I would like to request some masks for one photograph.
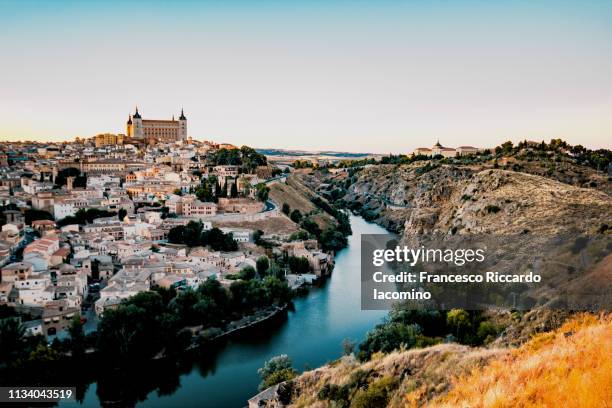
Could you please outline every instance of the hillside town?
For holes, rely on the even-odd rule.
[[[69,143],[3,142],[0,146],[0,204],[1,208],[0,259],[1,270],[0,303],[19,311],[27,336],[43,335],[49,341],[67,336],[66,330],[77,315],[88,332],[93,332],[104,313],[137,294],[159,288],[181,291],[195,288],[212,278],[228,289],[238,279],[242,270],[258,269],[261,258],[294,288],[330,273],[334,257],[308,235],[298,239],[283,231],[247,228],[241,225],[273,225],[279,221],[292,222],[268,196],[271,184],[284,183],[288,169],[269,165],[264,157],[248,147],[238,148],[229,144],[193,140],[186,136],[186,118],[181,112],[179,133],[166,131],[173,121],[153,121],[143,132],[141,115],[137,111],[128,120],[128,135],[103,134]],[[189,241],[189,227],[210,238],[207,242]],[[281,262],[289,258],[302,260],[306,267],[294,268]]]

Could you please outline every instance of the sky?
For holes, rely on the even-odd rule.
[[[612,1],[403,1],[263,0],[143,2],[139,1],[0,1],[0,140],[71,140],[106,132],[124,133],[127,118],[137,105],[144,118],[167,119],[185,109],[190,137],[257,147],[385,153],[404,153],[439,141],[446,146],[492,147],[506,141],[559,139],[593,148],[612,148]]]

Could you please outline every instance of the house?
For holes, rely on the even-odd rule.
[[[1,269],[1,282],[13,282],[17,280],[23,280],[28,278],[33,272],[33,265],[28,262],[20,262],[16,263],[13,263],[6,266]]]
[[[0,304],[5,304],[9,302],[9,294],[10,296],[12,289],[13,291],[13,282],[0,282]]]
[[[50,264],[54,266],[57,265],[61,264],[66,261],[68,257],[70,254],[70,248],[68,247],[61,247],[51,255],[50,262]]]
[[[28,254],[35,253],[39,254],[46,258],[50,258],[53,253],[59,249],[59,238],[56,236],[49,236],[36,240],[25,247],[24,252],[24,257]]]
[[[223,180],[227,177],[236,177],[238,174],[238,166],[232,165],[218,165],[214,167],[213,172],[220,180],[221,183],[225,182]]]
[[[20,305],[34,307],[44,307],[48,303],[54,300],[54,293],[50,286],[44,288],[28,289],[26,288],[17,290],[17,296],[16,303]]]
[[[140,292],[150,290],[151,284],[151,272],[138,269],[132,271],[128,271],[124,269],[119,272],[109,280],[108,285],[100,291],[100,298],[95,303],[95,310],[97,315],[101,316],[108,307],[115,307],[123,300],[133,296]]]
[[[45,232],[49,231],[53,231],[55,228],[55,222],[50,220],[35,220],[33,221],[32,222],[32,228],[37,231],[42,235],[40,236],[44,235]]]
[[[225,228],[221,228],[222,231],[227,234],[227,233],[231,233],[234,240],[239,243],[247,243],[251,241],[251,239],[253,231],[251,230],[245,229]]]
[[[171,213],[175,213],[178,215],[182,215],[186,217],[198,217],[213,216],[217,213],[218,207],[216,203],[210,202],[203,202],[199,200],[193,195],[186,196],[173,196],[165,203]]]
[[[33,270],[36,272],[44,271],[48,269],[50,265],[49,261],[51,257],[47,257],[40,253],[36,252],[32,252],[23,255],[23,260],[33,265]]]
[[[265,204],[259,201],[254,200],[249,198],[226,198],[220,197],[218,200],[218,210],[225,213],[255,214],[261,212],[265,209]]]
[[[27,321],[22,323],[24,330],[24,336],[29,337],[41,335],[43,335],[43,323],[42,319],[37,319],[39,320],[35,320]]]
[[[78,315],[79,311],[78,308],[69,306],[67,300],[55,300],[47,303],[44,307],[42,315],[42,331],[45,336],[53,336],[69,327],[74,316]]]

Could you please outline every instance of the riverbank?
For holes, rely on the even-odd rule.
[[[191,330],[193,334],[192,339],[192,343],[185,351],[192,350],[202,347],[203,343],[211,342],[225,338],[244,330],[255,327],[274,318],[288,309],[289,305],[288,303],[281,306],[275,306],[264,309],[235,321],[230,322],[225,329],[220,333],[216,333],[212,331],[210,336],[206,336],[206,332],[219,328],[202,329],[202,326],[188,327],[187,329]]]

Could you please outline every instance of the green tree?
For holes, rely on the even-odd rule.
[[[76,314],[72,319],[69,327],[68,328],[68,332],[70,336],[70,346],[72,353],[73,357],[78,357],[83,355],[86,347],[85,340],[85,335],[83,327],[83,323],[81,321],[80,315]]]
[[[291,271],[295,274],[304,274],[310,272],[310,264],[307,258],[301,257],[290,256],[288,259],[288,264]]]
[[[238,278],[245,280],[250,280],[255,278],[256,276],[256,271],[253,267],[249,266],[245,266],[238,274]]]
[[[198,312],[193,307],[200,301],[200,297],[196,291],[189,289],[177,293],[179,294],[169,303],[168,308],[174,315],[178,316],[183,325],[195,325],[200,323],[198,316]]]
[[[168,233],[168,241],[173,244],[185,244],[185,226],[178,226],[170,229]]]
[[[237,177],[232,184],[231,187],[230,192],[230,196],[233,198],[239,197],[238,196],[237,179]]]
[[[256,267],[257,271],[260,276],[264,276],[268,270],[270,265],[269,259],[266,256],[262,256],[257,259],[256,263]]]
[[[311,234],[317,237],[318,238],[321,234],[321,230],[317,223],[314,221],[310,219],[305,219],[300,223],[301,227]]]
[[[447,324],[455,329],[456,338],[460,341],[464,338],[466,333],[469,329],[471,325],[470,316],[465,310],[461,309],[451,309],[447,314]]]
[[[263,231],[259,229],[254,232],[253,237],[254,242],[256,245],[260,245],[262,240],[262,236],[264,235],[264,231]]]
[[[289,216],[289,215],[291,211],[289,204],[285,202],[282,206],[282,211],[285,215]]]
[[[265,363],[263,367],[258,370],[258,373],[262,380],[259,386],[259,390],[263,390],[281,382],[289,380],[293,378],[297,375],[297,372],[293,369],[291,360],[286,354],[273,357]]]
[[[319,241],[322,247],[326,251],[336,251],[343,248],[347,246],[348,242],[346,236],[342,234],[342,232],[330,227],[325,230],[321,235]]]
[[[359,358],[362,360],[368,360],[373,353],[380,351],[387,353],[391,352],[397,349],[402,345],[409,348],[414,347],[417,341],[417,336],[421,335],[421,328],[415,324],[405,324],[394,322],[389,322],[378,325],[367,333],[366,338],[359,346]]]
[[[262,202],[266,202],[268,200],[270,188],[265,185],[265,183],[258,183],[256,187],[257,191],[256,193],[258,200]]]
[[[211,202],[215,201],[215,196],[213,192],[213,188],[210,184],[208,180],[204,180],[200,186],[196,189],[195,193],[198,199],[204,202]]]
[[[201,222],[191,221],[185,226],[184,234],[183,235],[184,243],[190,247],[201,245],[202,238],[203,226]]]
[[[227,289],[223,287],[217,279],[213,278],[209,278],[196,289],[201,298],[206,298],[210,299],[222,310],[227,308],[230,302],[229,293]]]
[[[160,317],[165,309],[160,294],[153,291],[140,292],[140,293],[125,301],[115,309],[106,310],[98,326],[97,348],[104,357],[110,361],[117,363],[123,363],[135,360],[149,359],[161,350],[164,338],[160,336],[161,328]]]
[[[299,209],[294,209],[291,213],[290,215],[290,219],[294,222],[299,224],[302,220],[303,217]]]
[[[118,218],[121,222],[127,215],[127,210],[126,210],[123,208],[121,208],[118,212]]]
[[[52,214],[48,212],[43,210],[31,209],[27,209],[25,212],[24,216],[24,220],[27,225],[31,225],[32,221],[39,220],[54,220],[54,218]]]
[[[266,276],[263,281],[263,286],[265,290],[267,299],[269,303],[276,303],[282,305],[286,304],[291,300],[292,294],[291,290],[285,281],[276,276]]]
[[[18,318],[9,317],[0,320],[0,361],[6,361],[13,352],[20,351],[25,329]]]

